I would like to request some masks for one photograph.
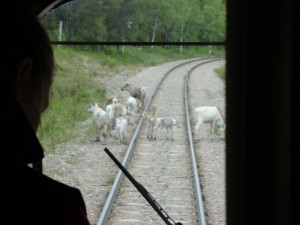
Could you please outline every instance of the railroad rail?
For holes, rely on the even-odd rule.
[[[212,59],[195,59],[180,63],[167,71],[160,80],[149,97],[143,112],[147,112],[152,104],[157,102],[169,104],[167,112],[158,110],[157,115],[167,114],[171,117],[175,117],[181,121],[182,128],[174,128],[174,141],[165,139],[165,137],[161,137],[156,141],[151,141],[146,138],[146,131],[144,118],[140,119],[137,125],[122,162],[122,165],[129,170],[136,179],[147,188],[157,201],[168,213],[166,216],[169,220],[164,222],[142,198],[133,185],[129,183],[128,179],[124,178],[123,172],[119,170],[100,215],[97,225],[109,224],[143,224],[147,223],[162,224],[175,224],[180,221],[183,224],[195,224],[206,225],[205,212],[203,205],[201,189],[196,157],[194,149],[189,108],[188,85],[188,79],[193,70],[207,63],[223,59],[217,58]],[[166,90],[173,91],[172,99],[165,98],[163,94]],[[162,104],[157,104],[159,108]]]

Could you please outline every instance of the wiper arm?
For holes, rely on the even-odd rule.
[[[108,149],[109,148],[105,148],[104,150],[109,156],[117,165],[132,183],[147,201],[157,213],[163,220],[168,225],[183,225],[182,223],[178,222],[177,223],[172,219],[170,217],[166,212],[143,186],[137,181],[135,179],[128,171],[115,157]]]

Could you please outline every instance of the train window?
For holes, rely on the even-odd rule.
[[[193,173],[190,164],[189,154],[194,150],[201,184],[206,201],[204,210],[209,224],[225,224],[225,81],[225,62],[226,13],[225,0],[166,0],[162,1],[158,0],[74,0],[50,11],[41,21],[48,32],[53,43],[56,61],[56,72],[49,109],[44,113],[38,135],[47,154],[43,161],[45,174],[79,188],[84,195],[91,224],[102,224],[100,213],[107,203],[111,187],[116,183],[118,168],[103,151],[106,146],[121,162],[128,154],[130,147],[135,149],[127,167],[137,179],[153,196],[173,219],[180,220],[184,224],[188,221],[202,220],[201,213],[196,203],[192,205],[197,191],[189,190],[193,183],[189,178]],[[137,191],[121,190],[127,198],[119,200],[121,221],[137,221],[131,224],[145,224],[147,218],[158,225],[161,220],[141,198]],[[117,214],[107,219],[106,224],[114,224],[114,220],[120,220]],[[122,208],[122,201],[131,212],[129,219],[123,216],[127,209]],[[188,143],[189,127],[192,138],[193,150]],[[195,109],[201,106],[213,106],[201,108],[196,114]],[[138,209],[131,208],[135,203],[139,205]],[[131,204],[130,199],[136,202]]]

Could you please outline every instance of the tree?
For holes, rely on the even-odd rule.
[[[226,18],[226,14],[225,5],[222,0],[210,0],[204,7],[202,12],[201,10],[201,22],[199,32],[199,39],[205,41],[216,41],[225,40],[226,30],[225,26]]]
[[[121,42],[125,41],[144,42],[157,42],[214,41],[220,41],[225,39],[225,25],[226,13],[224,0],[156,0],[74,0],[53,11],[43,20],[43,24],[48,30],[52,40],[57,40],[58,34],[59,21],[63,21],[63,40],[70,41],[98,41]]]

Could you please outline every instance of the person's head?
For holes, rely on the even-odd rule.
[[[46,32],[41,25],[36,15],[25,5],[16,0],[14,1],[6,1],[1,3],[0,24],[1,33],[0,36],[0,88],[1,98],[6,99],[13,99],[18,102],[28,119],[34,131],[37,131],[40,122],[41,114],[48,106],[50,89],[52,82],[54,70],[54,58],[51,43]]]

